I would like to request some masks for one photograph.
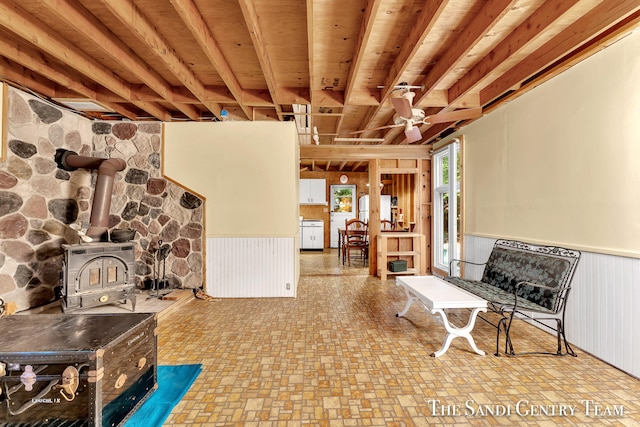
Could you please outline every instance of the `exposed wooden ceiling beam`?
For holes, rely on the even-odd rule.
[[[91,99],[98,99],[99,96],[96,91],[82,83],[79,79],[71,76],[52,67],[33,49],[20,43],[12,43],[1,37],[0,38],[0,53],[4,56],[34,72],[42,76],[46,76],[52,82],[59,84],[73,93]],[[10,75],[6,69],[3,73],[6,77],[31,89],[51,98],[60,96],[53,84],[49,87],[45,87],[41,82],[28,76],[23,71],[22,75]],[[103,105],[124,116],[132,120],[137,120],[137,114],[128,109],[116,102],[110,102],[100,101]],[[125,102],[125,99],[119,98],[118,102]]]
[[[366,145],[302,145],[300,148],[300,159],[313,159],[317,161],[348,161],[378,159],[411,159],[430,158],[429,149],[424,146],[406,146],[400,147],[396,146]]]
[[[356,81],[355,77],[361,73],[361,69],[364,56],[373,33],[375,17],[377,15],[382,4],[382,0],[373,0],[368,2],[364,14],[362,25],[359,34],[356,50],[355,49],[356,54],[349,71],[347,82],[344,95],[344,99],[345,103],[352,103],[352,96],[355,90]]]
[[[418,93],[414,101],[414,105],[422,104],[445,76],[461,61],[479,40],[483,38],[490,28],[496,25],[517,0],[490,0],[483,8],[476,18],[454,42],[447,52],[442,56],[419,84],[426,88],[423,92]],[[420,27],[419,31],[414,29],[411,33],[412,45],[424,39],[433,25],[431,19],[437,19],[444,9],[446,2],[431,3],[432,10],[426,7],[421,13],[419,21]],[[402,72],[416,53],[415,47],[404,44],[403,47],[406,51],[394,64],[398,72]],[[391,128],[385,135],[385,144],[407,144],[402,128]],[[393,78],[387,78],[382,101],[387,100],[401,75],[394,71]],[[393,85],[386,84],[393,81]],[[452,107],[445,107],[444,111]],[[378,115],[376,110],[374,117]],[[368,122],[367,127],[372,123]]]
[[[131,0],[100,0],[103,5],[123,24],[127,26],[132,33],[154,53],[159,60],[166,64],[171,71],[211,112],[219,118],[221,118],[220,113],[222,109],[220,105],[209,101],[204,100],[205,87],[195,75],[178,56],[175,51],[156,30],[152,23],[148,19]]]
[[[528,79],[524,85],[519,85],[518,91],[501,98],[501,102],[506,102],[522,95],[533,88],[554,77],[570,67],[583,60],[623,37],[638,26],[640,22],[640,6],[625,19],[616,23],[615,28],[606,30],[606,33],[599,33],[598,37],[593,39],[577,51],[572,51],[570,55],[566,55],[558,61],[548,66],[548,70],[542,74],[538,74],[535,79]],[[423,136],[426,142],[437,137],[442,132],[451,127],[451,124],[442,124],[432,127],[423,132]],[[486,113],[496,108],[499,104],[495,104],[485,110]],[[624,9],[625,11],[634,10],[633,9]],[[551,47],[554,44],[550,42]]]
[[[624,18],[640,10],[640,0],[620,0],[615,2],[603,2],[562,31],[506,73],[481,91],[481,101],[483,105],[492,101],[522,82],[534,75],[540,70],[545,68],[575,50],[576,45],[586,43],[593,38]]]
[[[8,83],[12,83],[18,86],[25,86],[21,89],[27,88],[40,94],[51,97],[55,95],[54,87],[54,83],[38,75],[33,75],[34,73],[18,64],[14,63],[8,59],[0,55],[0,74],[2,77],[2,81],[7,81]]]
[[[91,78],[124,99],[130,98],[130,88],[127,82],[117,76],[87,55],[82,52],[54,31],[35,19],[20,7],[4,0],[0,4],[0,25],[22,38],[29,41],[50,55],[63,63],[66,63],[82,74]],[[170,121],[171,117],[170,113],[157,104],[143,101],[135,101],[134,104],[159,120]]]
[[[479,41],[504,17],[518,0],[489,0],[483,7],[481,11],[476,17],[465,29],[443,56],[439,59],[420,84],[425,87],[424,91],[418,94],[414,102],[416,105],[422,103],[424,98],[429,95],[431,91],[435,90],[444,77],[456,67]],[[394,140],[398,135],[400,130],[393,130],[388,133],[394,135]],[[401,140],[397,143],[406,144],[407,140],[402,133]],[[441,110],[442,112],[452,110],[452,105]],[[428,128],[432,125],[421,125],[421,133],[423,128]]]
[[[314,40],[314,25],[313,0],[306,0],[307,36],[308,71],[309,73],[309,94],[308,103],[312,105],[318,105],[315,98],[314,82],[316,81],[315,62],[315,55],[313,54]],[[310,126],[313,127],[313,121],[311,121]]]
[[[283,119],[281,106],[277,96],[277,90],[278,86],[276,77],[268,54],[257,11],[256,12],[254,2],[249,0],[238,0],[255,49],[271,96],[274,102],[274,106],[278,115],[281,120]]]
[[[76,78],[49,65],[38,51],[23,43],[10,41],[3,37],[0,37],[0,53],[5,57],[31,70],[40,75],[45,76],[52,82],[57,83],[82,96],[90,98],[94,98],[98,95],[95,90],[81,82],[80,79]],[[46,91],[42,91],[41,94],[51,97],[56,97],[54,84]],[[117,99],[123,100],[122,97]]]
[[[360,167],[364,164],[364,165],[368,167],[368,160],[367,162],[363,161],[359,161],[355,163],[354,164],[352,168],[353,171],[357,170]]]
[[[245,115],[252,121],[253,113],[252,108],[243,103],[244,96],[242,88],[220,48],[203,17],[192,0],[184,0],[182,1],[172,1],[171,4],[179,15],[206,55],[210,62],[214,67],[227,86]],[[207,99],[203,97],[201,99]]]
[[[103,24],[81,5],[77,3],[72,3],[68,0],[45,0],[39,2],[41,6],[81,34],[89,35],[111,60],[116,61],[126,68],[160,96],[161,100],[171,104],[192,120],[200,120],[200,111],[191,105],[174,102],[171,85],[152,69],[144,65],[144,61],[119,39]],[[133,93],[132,98],[137,98]]]
[[[407,69],[409,65],[416,55],[428,35],[432,30],[436,22],[443,12],[448,4],[450,0],[427,1],[424,7],[409,34],[408,39],[404,42],[398,55],[395,59],[391,68],[388,72],[387,77],[383,83],[384,87],[381,91],[381,105],[390,97],[395,87],[401,80],[403,74]],[[429,93],[436,88],[433,86]]]
[[[353,102],[356,80],[356,76],[360,75],[363,59],[368,45],[372,36],[375,17],[378,13],[383,0],[373,0],[368,2],[364,14],[362,25],[359,33],[355,56],[348,74],[347,81],[344,93],[344,103],[347,104]],[[342,126],[344,117],[340,117],[337,121],[335,128],[336,133]]]
[[[489,0],[484,6],[481,11],[471,23],[469,24],[443,56],[439,59],[420,84],[424,86],[425,90],[416,97],[413,103],[420,104],[423,98],[436,89],[438,84],[466,55],[486,34],[490,33],[490,29],[496,25],[501,19],[518,0]]]
[[[448,102],[454,103],[483,83],[495,78],[495,70],[515,55],[540,37],[544,30],[548,28],[574,6],[580,0],[558,0],[551,2],[546,2],[531,15],[492,50],[489,54],[484,57],[448,90]]]
[[[209,102],[238,105],[238,101],[233,96],[226,86],[205,86],[204,99]],[[243,98],[243,104],[253,107],[269,107],[276,108],[268,92],[264,90],[248,90],[244,89],[242,94]],[[139,84],[137,85],[132,85],[132,96],[139,100],[156,101],[167,101],[145,85]],[[182,104],[200,104],[203,102],[198,99],[185,87],[172,87],[172,93],[173,101]]]

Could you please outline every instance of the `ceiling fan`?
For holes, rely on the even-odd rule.
[[[427,116],[423,110],[412,107],[413,98],[415,97],[415,93],[406,88],[401,88],[401,93],[391,98],[391,102],[396,112],[393,117],[394,124],[355,132],[351,132],[354,134],[370,131],[403,126],[406,138],[408,143],[419,141],[422,137],[418,125],[454,122],[468,119],[477,118],[482,115],[482,107],[440,113]]]

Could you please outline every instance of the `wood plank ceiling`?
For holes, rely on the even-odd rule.
[[[319,144],[407,144],[403,126],[370,130],[394,124],[394,110],[389,99],[399,94],[398,85],[413,86],[413,107],[424,111],[426,115],[480,107],[484,114],[580,61],[638,27],[640,20],[640,0],[196,0],[0,0],[0,78],[55,102],[92,100],[108,111],[90,111],[87,106],[75,107],[90,117],[111,120],[223,120],[296,120],[302,144],[314,144],[314,128]],[[474,119],[419,125],[421,139],[412,144],[430,144]],[[302,160],[301,168],[321,170],[366,170],[366,162]]]

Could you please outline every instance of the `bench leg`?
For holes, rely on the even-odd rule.
[[[397,316],[395,317],[403,317],[407,312],[413,303],[418,300],[415,296],[411,295],[411,294],[406,287],[403,287],[404,290],[407,297],[407,302],[403,310],[395,315]],[[384,278],[384,273],[382,273]]]
[[[510,316],[501,318],[499,322],[498,321],[496,344],[496,356],[500,356],[499,345],[500,347],[500,328],[504,329],[505,333],[505,346],[504,353],[510,356],[516,356],[510,334],[510,330],[514,317],[515,313],[511,313]],[[541,352],[535,352],[519,353],[522,354],[545,354],[562,356],[562,340],[564,342],[566,354],[577,357],[577,354],[575,353],[566,339],[563,323],[562,319],[554,319],[557,323],[556,329],[557,337],[557,349],[555,353],[539,351]]]
[[[570,355],[574,357],[577,357],[577,355],[572,348],[566,338],[566,336],[564,326],[564,314],[562,320],[558,320],[558,331],[559,350],[558,354],[563,354],[561,353],[560,342],[560,334],[562,335],[562,339],[564,342],[566,353],[566,354]]]
[[[513,313],[508,317],[504,317],[499,320],[497,327],[496,350],[495,356],[500,356],[499,346],[500,344],[500,329],[503,328],[505,332],[505,354],[511,355],[515,355],[515,353],[511,339],[509,334],[511,325],[513,318]],[[508,320],[508,325],[506,324]]]
[[[466,338],[473,350],[480,355],[485,355],[484,351],[478,349],[472,336],[471,337],[471,332],[475,324],[475,321],[479,312],[487,312],[486,308],[475,308],[470,314],[468,324],[461,328],[458,328],[450,324],[444,310],[442,309],[435,309],[431,310],[432,315],[438,313],[442,316],[444,326],[448,333],[442,346],[438,351],[434,352],[431,356],[438,357],[445,353],[448,349],[453,339],[460,337]]]

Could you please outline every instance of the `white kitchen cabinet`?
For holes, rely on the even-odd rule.
[[[324,222],[317,220],[306,220],[302,222],[301,233],[301,249],[310,250],[324,250]]]
[[[300,204],[318,204],[325,205],[327,204],[326,193],[326,179],[300,179]]]

